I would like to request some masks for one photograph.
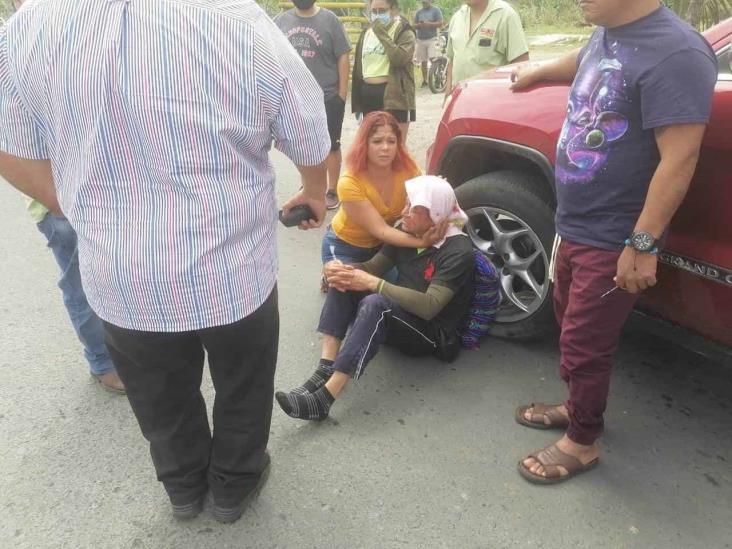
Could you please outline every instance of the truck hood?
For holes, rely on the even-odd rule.
[[[527,141],[534,141],[533,145],[543,149],[553,150],[566,113],[566,107],[570,88],[567,84],[544,83],[520,92],[514,92],[509,88],[512,66],[497,69],[478,78],[466,81],[458,85],[446,106],[442,119],[442,123],[451,135],[463,135],[488,136],[528,145]]]

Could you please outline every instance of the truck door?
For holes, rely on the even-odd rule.
[[[719,73],[713,104],[711,121],[706,132],[698,166],[687,197],[673,220],[667,241],[660,255],[659,284],[646,293],[643,304],[663,317],[732,347],[732,231],[732,118],[732,49],[728,36],[721,47],[717,50]]]

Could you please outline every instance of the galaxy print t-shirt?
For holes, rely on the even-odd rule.
[[[633,230],[644,205],[649,185],[660,159],[653,129],[670,125],[709,122],[713,90],[717,76],[717,65],[713,51],[702,36],[664,6],[651,14],[630,24],[612,29],[598,28],[580,55],[578,71],[570,93],[566,119],[558,143],[556,167],[556,187],[558,204],[556,218],[557,231],[563,239],[611,250],[620,249]]]

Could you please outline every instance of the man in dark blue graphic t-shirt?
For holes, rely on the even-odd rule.
[[[620,331],[633,307],[639,292],[656,283],[657,246],[685,195],[694,172],[705,127],[708,122],[717,71],[714,53],[702,37],[657,0],[594,0],[580,4],[586,19],[598,26],[585,48],[540,68],[520,68],[513,74],[513,89],[523,89],[541,80],[573,81],[567,109],[567,117],[558,142],[556,169],[557,210],[555,227],[561,240],[555,260],[554,289],[555,312],[560,326],[561,376],[568,383],[569,397],[565,404],[519,406],[515,420],[528,427],[567,429],[564,438],[518,463],[519,471],[528,481],[543,484],[563,481],[596,465],[599,455],[597,440],[601,434],[610,381],[611,359],[617,347]]]

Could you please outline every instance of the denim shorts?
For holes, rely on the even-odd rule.
[[[337,237],[331,226],[328,226],[322,242],[321,253],[321,257],[323,265],[330,261],[337,259],[346,264],[362,263],[371,259],[379,250],[381,246],[370,248],[359,247],[350,244]]]

